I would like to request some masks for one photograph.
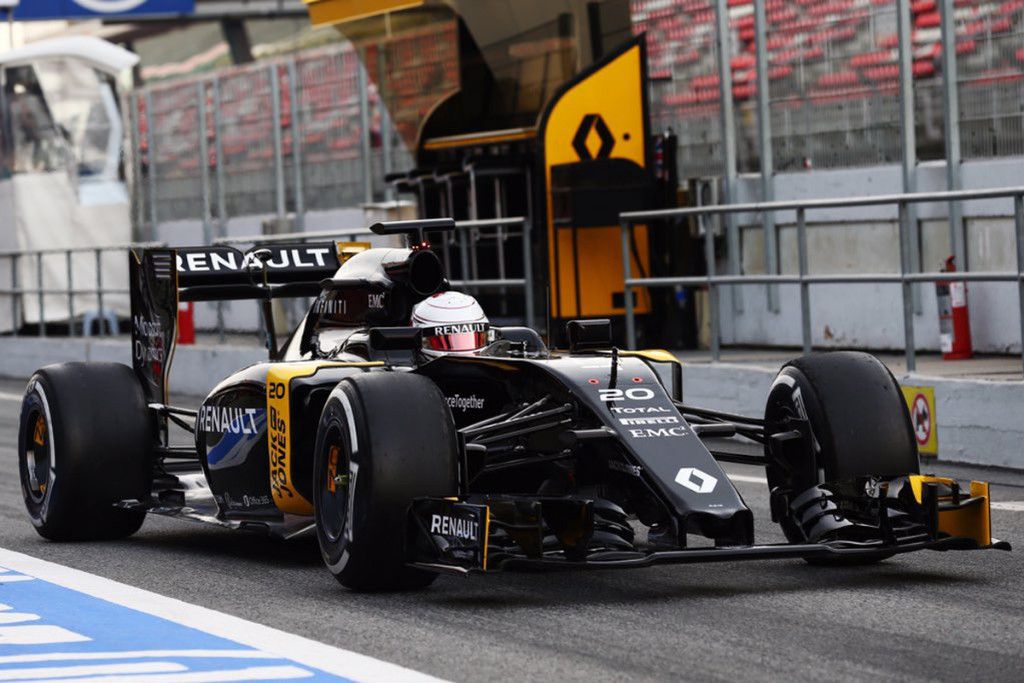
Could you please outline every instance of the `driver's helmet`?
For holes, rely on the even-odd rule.
[[[480,350],[489,343],[489,322],[481,307],[474,297],[454,290],[435,294],[416,305],[413,309],[411,323],[415,327],[421,328],[424,353],[428,355],[457,354],[469,354]]]

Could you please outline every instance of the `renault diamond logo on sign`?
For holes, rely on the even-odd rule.
[[[604,159],[609,157],[614,146],[615,140],[603,118],[598,114],[587,114],[583,118],[573,138],[572,145],[580,160],[587,161],[595,159]],[[591,153],[588,143],[592,132],[596,134],[600,145],[596,154]]]
[[[675,482],[686,488],[698,493],[709,493],[713,491],[717,483],[718,479],[696,468],[690,467],[685,467],[680,469],[675,478]]]

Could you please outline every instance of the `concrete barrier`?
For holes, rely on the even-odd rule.
[[[944,461],[1024,469],[1024,383],[1017,381],[998,381],[979,379],[953,378],[904,373],[896,375],[901,384],[934,387],[939,459]],[[684,365],[684,399],[687,404],[758,417],[763,415],[765,398],[778,368],[770,365],[693,363]]]
[[[915,374],[896,375],[902,384],[934,386],[940,460],[1024,469],[1024,382],[937,377]],[[742,363],[684,363],[684,399],[687,404],[761,417],[769,387],[777,371],[777,365]],[[27,379],[35,369],[47,364],[65,361],[112,361],[131,364],[128,338],[109,339],[15,338],[0,338],[0,377]],[[182,395],[203,396],[225,376],[238,369],[266,359],[266,352],[257,346],[199,345],[177,347],[171,375],[171,391]]]

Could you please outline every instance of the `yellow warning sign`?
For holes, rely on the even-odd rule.
[[[937,434],[937,425],[934,388],[927,386],[910,386],[906,385],[901,387],[911,418],[920,455],[937,456],[938,451]]]

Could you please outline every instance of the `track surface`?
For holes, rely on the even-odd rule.
[[[466,579],[442,576],[428,591],[393,595],[357,595],[340,588],[322,566],[314,541],[282,543],[169,519],[151,517],[139,534],[125,541],[93,544],[53,544],[39,538],[24,517],[16,467],[18,402],[0,397],[0,546],[15,550],[453,680],[741,680],[758,679],[833,680],[1020,680],[1024,653],[1024,511],[993,511],[994,534],[1017,544],[1018,552],[919,553],[893,559],[871,568],[816,569],[796,560],[659,567],[641,570],[547,574],[512,574]],[[933,466],[925,469],[962,478],[989,478],[996,501],[1024,501],[1024,476],[1007,472]],[[764,484],[740,481],[736,485],[756,515],[758,542],[784,541],[768,516],[767,490]],[[0,395],[22,392],[23,384],[0,381]],[[729,465],[728,471],[751,477],[761,474],[755,469]]]

